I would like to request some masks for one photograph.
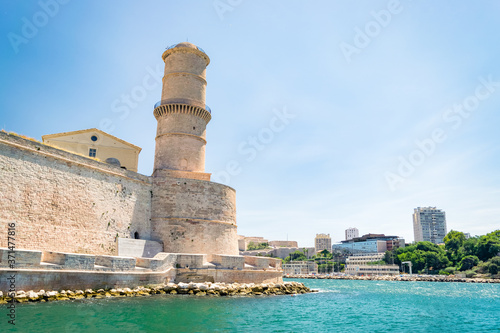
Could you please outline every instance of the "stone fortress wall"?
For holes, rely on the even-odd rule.
[[[136,173],[9,134],[0,131],[0,221],[0,247],[7,247],[7,235],[8,223],[15,222],[15,247],[19,249],[30,249],[90,254],[117,255],[116,242],[117,237],[134,238],[134,233],[138,232],[140,238],[151,239],[150,228],[152,182],[150,178]]]
[[[152,218],[152,229],[151,234],[152,240],[159,241],[164,244],[164,252],[173,252],[194,253],[238,255],[237,231],[236,222],[236,194],[233,188],[217,183],[194,179],[185,179],[166,177],[153,177]]]
[[[23,276],[19,283],[41,285],[50,280],[67,284],[69,279],[76,279],[79,269],[88,277],[78,281],[94,284],[100,282],[96,272],[110,285],[171,278],[179,280],[234,281],[260,282],[282,280],[281,260],[238,256],[235,189],[210,181],[210,174],[205,172],[206,125],[211,119],[210,111],[205,105],[205,72],[210,58],[200,49],[191,43],[180,43],[164,51],[165,71],[162,101],[155,106],[154,115],[158,122],[154,171],[150,177],[10,134],[0,132],[0,236],[0,247],[4,252],[9,246],[7,239],[9,223],[15,223],[15,251],[34,250],[44,254],[36,255],[29,251],[24,253],[29,266],[24,268],[14,265],[17,273]],[[0,277],[8,273],[10,269],[2,259],[0,263]],[[134,238],[140,238],[141,242],[133,244]],[[124,257],[125,252],[132,253],[132,257]],[[63,273],[68,268],[76,271]]]

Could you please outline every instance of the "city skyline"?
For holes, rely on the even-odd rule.
[[[123,2],[119,7],[110,3],[45,0],[5,4],[0,29],[2,35],[1,128],[41,140],[41,135],[97,128],[142,148],[139,158],[139,174],[152,175],[156,124],[152,106],[161,99],[161,79],[164,70],[161,55],[167,46],[187,40],[203,48],[212,61],[207,69],[207,104],[212,108],[212,120],[207,128],[206,172],[211,172],[213,180],[236,188],[238,235],[262,236],[270,240],[296,240],[301,247],[313,246],[316,232],[330,234],[333,242],[343,240],[345,229],[354,226],[362,233],[385,233],[413,241],[412,214],[414,207],[436,206],[447,212],[447,228],[479,235],[498,229],[500,212],[499,139],[496,127],[499,120],[500,88],[499,48],[489,37],[500,28],[497,16],[500,5],[495,1],[442,3],[401,1],[317,2],[230,2]]]

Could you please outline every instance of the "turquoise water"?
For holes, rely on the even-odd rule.
[[[246,297],[208,297],[159,295],[150,297],[144,297],[21,304],[16,309],[16,331],[21,332],[214,332],[362,332],[500,332],[500,284],[480,284],[412,282],[326,280],[296,280],[321,291],[318,293],[294,296]],[[0,331],[9,331],[6,316],[1,314]],[[7,312],[3,306],[0,311]]]

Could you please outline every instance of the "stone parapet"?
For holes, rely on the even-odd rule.
[[[42,255],[42,262],[50,263],[62,266],[63,269],[71,269],[92,270],[94,269],[96,258],[94,255],[67,253],[58,252],[44,251]]]
[[[26,250],[21,250],[15,249],[15,251],[11,251],[7,248],[0,248],[0,267],[10,267],[9,260],[13,260],[10,263],[14,262],[14,267],[18,268],[39,267],[40,265],[42,255],[42,251]]]
[[[131,257],[106,256],[96,256],[95,261],[95,265],[104,266],[114,271],[130,271],[135,269],[136,265],[136,259]]]
[[[229,269],[238,269],[240,270],[244,268],[245,261],[245,257],[241,256],[219,255],[213,254],[211,258],[210,262],[216,266],[216,268]]]
[[[154,258],[136,258],[136,266],[154,271],[158,271],[170,268],[174,268],[175,264],[177,260],[177,254],[167,253],[157,253]]]

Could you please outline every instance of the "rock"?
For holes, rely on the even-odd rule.
[[[28,290],[27,296],[30,301],[34,301],[38,300],[40,296],[32,290],[30,290],[29,292]]]

